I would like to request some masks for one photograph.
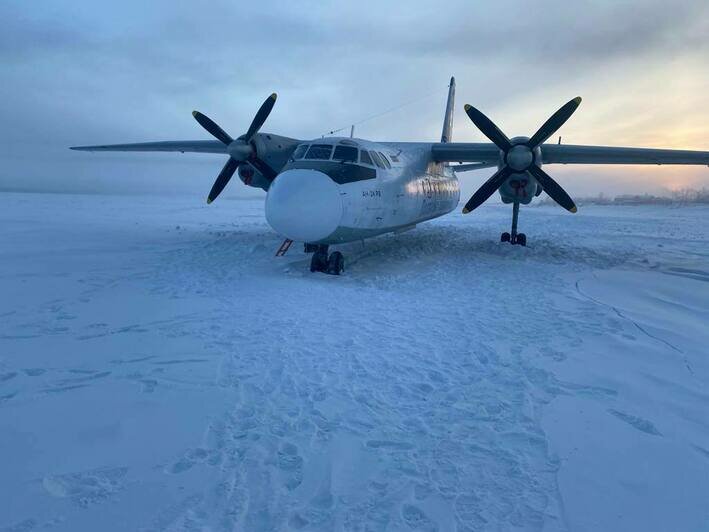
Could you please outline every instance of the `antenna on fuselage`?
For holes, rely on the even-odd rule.
[[[353,124],[351,127],[350,134],[350,138],[353,138],[354,134],[355,125]]]
[[[441,90],[439,89],[418,98],[401,104],[365,118],[354,123],[351,127],[352,128],[356,125],[361,124],[388,114],[408,106],[415,104],[432,97],[440,94]],[[338,133],[347,129],[347,125],[341,128],[332,130],[321,135],[321,138]],[[445,89],[449,90],[449,86]]]

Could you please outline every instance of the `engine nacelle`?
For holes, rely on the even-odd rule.
[[[522,150],[520,145],[520,154],[519,161],[515,160],[516,153],[514,147],[507,156],[507,160],[501,162],[500,169],[505,162],[514,168],[516,163],[516,167],[523,171],[511,175],[503,184],[499,189],[499,193],[504,204],[516,202],[523,204],[529,204],[533,198],[539,195],[542,191],[541,187],[533,176],[528,172],[522,170],[527,165],[534,163],[541,167],[541,150],[539,146],[530,151],[527,149],[526,154]],[[511,142],[514,146],[522,144],[526,144],[529,138],[521,136],[512,138]],[[526,159],[522,158],[526,155]]]
[[[266,178],[252,166],[247,163],[241,163],[238,169],[238,176],[245,185],[262,188],[266,191],[270,183]]]
[[[277,173],[279,174],[288,161],[293,151],[301,141],[294,139],[268,133],[258,133],[253,138],[251,142],[259,158],[270,166]],[[245,184],[268,190],[270,183],[265,177],[252,166],[242,165],[239,168],[239,176]],[[250,174],[249,169],[254,171],[248,183],[245,179],[248,179]],[[244,173],[242,177],[242,168]]]

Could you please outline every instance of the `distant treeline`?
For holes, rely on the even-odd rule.
[[[628,194],[620,195],[614,197],[601,193],[593,197],[574,197],[574,200],[577,205],[657,205],[676,206],[702,204],[709,204],[709,189],[705,188],[699,190],[686,188],[673,191],[668,191],[666,195],[658,196],[649,194],[635,195]],[[557,205],[554,201],[545,194],[540,199],[536,204],[539,205]]]

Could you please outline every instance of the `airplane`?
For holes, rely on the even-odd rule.
[[[217,140],[171,141],[75,147],[70,149],[88,151],[188,152],[221,154],[229,156],[207,197],[207,204],[215,200],[236,172],[245,185],[266,190],[265,217],[272,229],[287,239],[280,251],[286,250],[292,241],[303,242],[306,253],[312,253],[310,271],[340,275],[344,270],[344,257],[340,251],[329,252],[330,246],[413,229],[419,223],[448,214],[460,203],[460,189],[456,173],[477,169],[496,168],[496,172],[467,200],[462,212],[467,215],[498,191],[504,204],[512,204],[511,232],[502,232],[500,241],[526,246],[526,235],[518,231],[519,206],[528,204],[544,191],[557,203],[573,214],[578,210],[574,201],[542,167],[551,164],[648,164],[709,165],[709,151],[696,151],[575,145],[545,143],[571,116],[582,102],[580,97],[570,100],[551,116],[531,137],[519,136],[509,139],[482,111],[465,104],[465,113],[491,143],[452,143],[455,79],[451,77],[440,142],[375,142],[358,138],[334,137],[305,140],[259,132],[276,103],[277,94],[271,94],[263,103],[245,133],[235,139],[204,114],[194,110],[194,119]]]

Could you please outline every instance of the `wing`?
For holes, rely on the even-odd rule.
[[[501,153],[499,149],[493,143],[435,143],[431,145],[431,150],[433,159],[438,162],[472,162],[489,164],[493,166],[497,165],[500,159]]]
[[[574,164],[653,164],[660,165],[664,164],[683,165],[709,165],[709,151],[699,151],[641,148],[612,147],[550,144],[541,146],[543,162],[549,164],[553,163]]]
[[[547,144],[543,144],[541,148],[542,154],[542,162],[546,164],[560,163],[565,164],[638,164],[709,165],[709,151],[670,150],[666,149],[616,147]],[[430,145],[433,159],[439,162],[471,162],[489,164],[493,166],[499,163],[501,154],[498,148],[491,143],[438,143]]]
[[[226,154],[227,145],[217,140],[197,140],[195,141],[170,141],[122,144],[71,147],[72,150],[87,151],[114,151],[137,152],[176,152],[213,153]]]
[[[468,164],[461,164],[449,166],[457,173],[481,169],[485,169],[499,166],[495,163],[470,163]]]

